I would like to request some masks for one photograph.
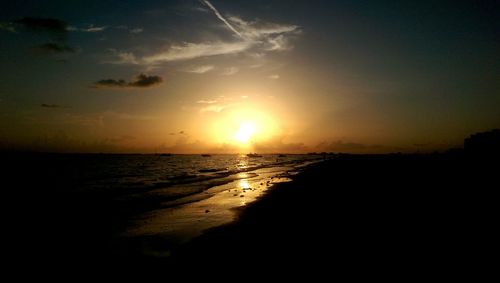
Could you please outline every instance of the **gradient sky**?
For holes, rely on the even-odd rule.
[[[463,138],[472,133],[500,127],[500,5],[497,1],[328,1],[123,1],[13,1],[1,4],[0,17],[0,148],[71,152],[171,152],[175,153],[234,152],[299,152],[318,151],[355,152],[428,151],[462,145]],[[237,136],[243,129],[249,135],[241,141]]]

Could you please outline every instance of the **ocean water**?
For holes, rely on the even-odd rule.
[[[233,154],[218,154],[207,157],[199,155],[72,155],[68,156],[62,155],[52,159],[55,167],[59,167],[59,177],[72,184],[65,189],[81,192],[112,192],[118,195],[134,193],[142,193],[153,190],[161,189],[168,194],[170,187],[172,197],[186,195],[199,192],[209,188],[211,184],[225,183],[237,177],[237,174],[244,172],[251,172],[261,168],[284,167],[288,170],[294,170],[307,163],[318,159],[318,156],[308,155],[263,155],[259,157],[249,157],[245,155]],[[187,188],[181,193],[183,187]]]
[[[97,234],[96,239],[112,236],[115,240],[120,237],[120,247],[128,247],[135,252],[169,256],[171,250],[197,236],[206,230],[233,221],[235,217],[235,208],[244,207],[257,199],[277,183],[290,181],[292,176],[310,164],[323,160],[325,156],[311,155],[278,155],[272,154],[256,157],[234,154],[230,155],[218,154],[207,156],[198,155],[84,154],[13,154],[4,159],[5,170],[9,176],[9,184],[19,196],[15,206],[17,211],[22,210],[27,219],[38,217],[43,219],[42,223],[49,223],[62,235],[68,227],[81,232]],[[151,243],[162,243],[158,246],[151,246]],[[151,237],[161,238],[152,242]],[[28,223],[21,219],[18,223]]]

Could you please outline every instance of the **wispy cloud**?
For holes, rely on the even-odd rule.
[[[69,25],[64,21],[59,19],[51,18],[25,17],[9,22],[0,23],[0,29],[7,30],[11,32],[30,32],[49,37],[48,43],[42,44],[34,47],[34,50],[47,54],[64,53],[70,53],[75,52],[75,49],[67,45],[67,36]]]
[[[106,79],[100,80],[94,83],[92,87],[97,88],[145,88],[154,86],[162,83],[163,79],[158,76],[150,76],[143,74],[139,74],[134,81],[127,82],[122,79]]]
[[[14,21],[13,24],[26,29],[37,32],[46,32],[58,34],[58,35],[66,33],[68,25],[65,21],[53,18],[45,18],[29,17],[25,17]]]
[[[216,100],[200,100],[195,103],[202,104],[213,104],[219,102]]]
[[[292,46],[289,42],[288,38],[282,35],[275,36],[277,37],[267,39],[267,43],[266,50],[273,51],[284,51],[289,50],[293,47]]]
[[[202,4],[203,3],[212,10],[217,17],[218,18],[232,31],[237,35],[242,38],[243,38],[243,35],[234,28],[220,13],[208,0],[202,0]]]
[[[96,26],[92,24],[87,27],[83,28],[80,28],[72,26],[68,26],[67,29],[69,31],[76,31],[85,32],[89,32],[91,33],[105,31],[103,30],[107,29],[107,26]]]
[[[227,76],[236,74],[237,72],[238,74],[239,68],[235,67],[228,67],[227,69],[226,67],[222,73],[222,75],[227,75]]]
[[[281,77],[277,74],[274,74],[267,77],[270,79],[271,79],[275,80],[280,78]]]
[[[295,25],[287,25],[257,21],[249,22],[235,16],[233,16],[228,19],[235,24],[238,28],[245,39],[252,41],[261,46],[263,50],[272,51],[283,51],[291,49],[291,45],[288,39],[289,35],[299,34],[301,31],[299,26]]]
[[[136,65],[141,63],[139,61],[137,57],[131,52],[126,52],[118,51],[114,49],[109,49],[109,50],[113,55],[114,58],[110,60],[103,61],[102,63],[112,64],[123,65],[121,64],[130,65]]]
[[[247,50],[251,45],[249,42],[243,41],[233,42],[229,43],[223,42],[191,43],[186,43],[182,45],[173,45],[168,50],[149,56],[144,57],[143,61],[148,64],[153,64],[157,63],[191,59],[225,54],[238,53]]]
[[[144,31],[143,28],[133,28],[128,31],[133,34],[138,34],[143,32]]]
[[[155,53],[140,57],[128,52],[115,54],[118,59],[104,62],[114,64],[129,64],[154,65],[175,61],[185,60],[189,60],[206,57],[241,53],[251,51],[257,54],[264,54],[268,52],[273,52],[290,50],[292,46],[290,38],[294,35],[298,35],[301,31],[300,27],[296,25],[289,25],[266,22],[261,20],[247,21],[237,16],[225,17],[212,3],[207,0],[200,0],[203,6],[208,8],[236,37],[234,41],[227,42],[221,41],[209,41],[197,43],[190,42],[176,43],[165,49]],[[236,73],[237,68],[225,70],[224,74],[230,75]]]
[[[190,68],[184,71],[186,72],[200,74],[206,73],[212,71],[215,67],[212,65],[200,65],[202,66],[198,66]]]
[[[113,27],[117,29],[125,30],[132,34],[138,34],[143,32],[144,30],[143,28],[139,27],[132,28],[125,25],[121,25]]]
[[[254,21],[250,22],[246,21],[239,17],[234,16],[227,18],[232,22],[241,30],[241,34],[246,38],[251,38],[256,39],[261,38],[268,35],[275,35],[289,33],[293,32],[297,33],[300,32],[300,27],[296,25],[287,25],[272,23],[261,21]]]
[[[214,104],[201,108],[200,111],[201,113],[210,112],[220,113],[221,112],[225,109],[226,109],[232,106],[233,105],[222,105]]]

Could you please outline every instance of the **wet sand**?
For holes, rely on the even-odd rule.
[[[254,202],[277,184],[289,181],[294,169],[293,167],[272,167],[238,174],[236,180],[222,185],[212,187],[202,193],[163,203],[159,208],[137,216],[120,236],[122,241],[129,241],[132,246],[128,247],[128,251],[145,257],[169,257],[174,250],[196,237],[201,235],[206,230],[230,223],[238,216],[235,210],[243,209]]]
[[[370,273],[395,275],[401,273],[408,275],[422,276],[436,271],[440,273],[470,271],[480,263],[484,268],[492,264],[481,256],[481,250],[490,248],[492,227],[491,184],[494,169],[480,160],[469,159],[461,155],[420,155],[344,156],[315,165],[294,178],[293,182],[280,184],[257,201],[240,212],[236,222],[209,231],[186,246],[173,257],[172,262],[177,266],[186,266],[196,263],[202,266],[216,266],[218,262],[235,262],[243,265],[257,263],[261,266],[284,266],[288,268],[314,266],[325,272],[357,275]]]

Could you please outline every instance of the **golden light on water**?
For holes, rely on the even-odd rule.
[[[251,187],[250,184],[247,179],[242,179],[238,182],[240,183],[238,184],[241,189],[246,189]]]

